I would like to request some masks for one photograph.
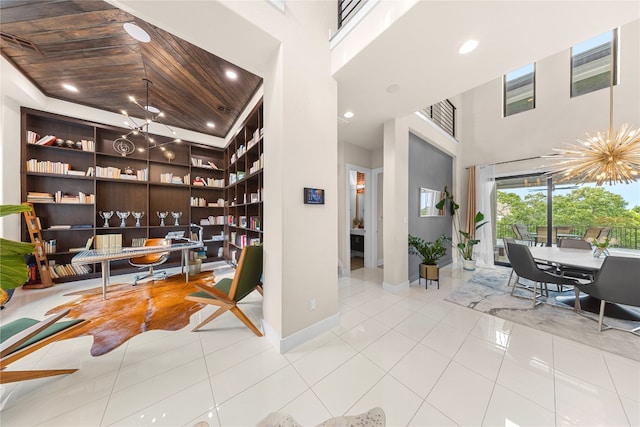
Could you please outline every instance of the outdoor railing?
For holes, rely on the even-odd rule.
[[[615,246],[620,248],[633,249],[640,249],[640,228],[636,227],[612,227],[608,237],[615,238],[616,242]],[[515,235],[510,224],[498,224],[497,229],[497,239],[500,240],[505,237],[515,237]],[[572,234],[579,235],[584,235],[587,229],[594,226],[585,226],[580,225],[576,226],[572,226]],[[536,232],[537,225],[531,225],[527,224],[527,229],[532,233]]]

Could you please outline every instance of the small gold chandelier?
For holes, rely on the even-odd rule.
[[[551,172],[558,181],[570,181],[578,183],[595,182],[598,187],[606,182],[610,185],[618,183],[623,183],[627,184],[637,180],[640,172],[640,129],[632,130],[630,124],[623,124],[618,132],[614,134],[613,125],[613,63],[614,56],[612,47],[611,54],[610,81],[610,107],[609,128],[607,132],[598,132],[593,136],[587,133],[586,137],[570,143],[565,143],[566,148],[552,149],[559,154],[551,156],[543,156],[554,158],[557,162],[551,166]]]

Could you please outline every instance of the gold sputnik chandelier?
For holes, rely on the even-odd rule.
[[[593,136],[588,133],[582,138],[570,143],[565,143],[565,148],[554,149],[558,154],[548,157],[555,158],[556,162],[551,168],[551,172],[558,181],[570,181],[578,183],[594,182],[599,186],[603,184],[629,183],[638,180],[640,172],[640,129],[632,130],[630,124],[623,124],[620,129],[614,133],[613,126],[613,48],[611,54],[610,81],[610,106],[609,129],[605,132],[598,132]]]

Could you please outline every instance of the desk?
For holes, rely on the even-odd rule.
[[[110,261],[115,260],[126,259],[152,253],[169,252],[182,250],[181,265],[186,267],[186,282],[189,282],[188,261],[188,250],[203,247],[203,242],[189,242],[187,243],[174,243],[168,246],[152,246],[129,248],[123,248],[118,251],[85,250],[80,252],[72,258],[71,263],[76,265],[89,264],[101,262],[101,274],[103,293],[103,299],[106,299],[106,290],[109,283],[110,271]]]

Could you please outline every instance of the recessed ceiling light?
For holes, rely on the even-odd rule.
[[[61,85],[67,90],[73,92],[78,92],[78,89],[74,86],[70,84],[65,83],[65,84]]]
[[[128,34],[135,39],[141,42],[146,42],[144,43],[150,42],[151,38],[147,32],[137,25],[133,23],[124,23],[123,27]]]
[[[233,80],[237,79],[238,76],[236,72],[232,70],[227,70],[226,73],[225,73],[228,78]]]
[[[208,122],[206,123],[207,127],[214,128],[215,126],[216,125],[212,122]]]
[[[475,49],[476,49],[478,45],[478,41],[472,39],[467,41],[460,47],[458,52],[463,55],[469,53]]]
[[[348,112],[345,112],[343,116],[348,119],[353,117],[354,115],[354,113],[350,111],[346,111]]]

